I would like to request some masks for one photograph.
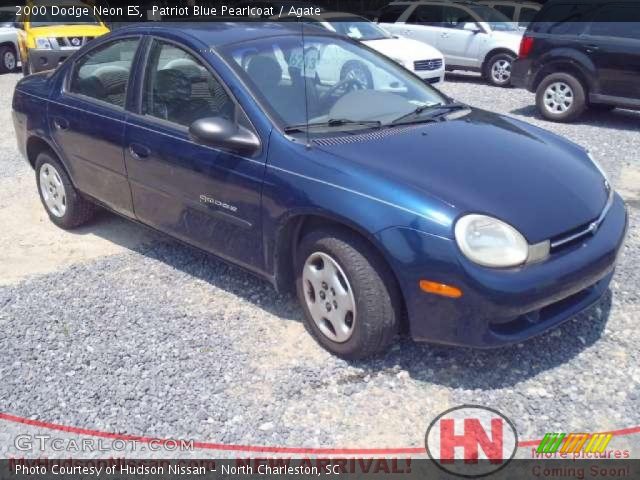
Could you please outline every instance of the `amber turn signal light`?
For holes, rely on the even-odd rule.
[[[455,287],[449,285],[431,281],[425,280],[421,280],[419,284],[422,291],[446,297],[453,298],[460,298],[463,294],[461,290]]]

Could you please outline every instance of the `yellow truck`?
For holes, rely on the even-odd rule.
[[[17,26],[19,30],[19,44],[23,73],[27,75],[40,71],[54,69],[74,52],[96,37],[109,32],[108,28],[95,12],[92,3],[72,0],[60,1],[48,1],[28,0],[24,6],[18,7]]]

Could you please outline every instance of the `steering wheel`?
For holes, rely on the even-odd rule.
[[[366,87],[362,82],[354,78],[346,78],[337,83],[327,91],[324,94],[320,99],[323,100],[333,97],[338,92],[343,89],[344,91],[341,96],[353,91],[364,90]]]

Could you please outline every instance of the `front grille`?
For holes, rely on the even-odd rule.
[[[59,48],[79,48],[84,45],[90,40],[95,37],[56,37],[56,41]]]
[[[551,250],[554,251],[559,248],[569,246],[580,241],[585,237],[592,234],[595,234],[604,220],[612,205],[614,199],[613,192],[610,188],[607,201],[599,217],[591,222],[584,224],[560,236],[555,237],[551,239]]]
[[[414,62],[414,70],[419,71],[427,71],[436,70],[441,68],[443,64],[443,59],[431,59],[429,60],[420,60]]]

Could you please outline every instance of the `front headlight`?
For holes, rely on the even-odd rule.
[[[526,263],[529,253],[529,246],[525,238],[513,227],[497,219],[485,215],[471,214],[459,219],[455,226],[455,236],[458,246],[466,257],[473,262],[483,266],[500,268],[517,266]]]
[[[43,37],[38,37],[40,38],[36,38],[36,47],[40,49],[52,49],[52,46],[50,41],[49,38]]]

